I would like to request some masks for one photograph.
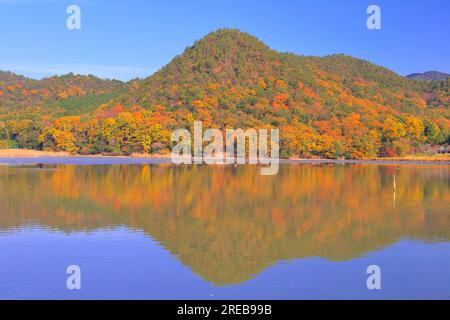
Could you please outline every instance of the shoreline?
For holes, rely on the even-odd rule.
[[[65,152],[58,152],[46,151],[23,149],[0,149],[0,159],[5,158],[32,158],[53,157],[62,158],[67,157],[74,158],[72,157],[93,158],[170,158],[170,154],[132,154],[129,156],[120,155],[116,156],[114,155],[94,154],[90,155],[72,154]]]
[[[32,165],[43,164],[66,165],[102,165],[125,164],[172,164],[171,158],[171,154],[133,154],[129,156],[91,155],[72,155],[62,152],[51,152],[31,150],[14,150],[4,149],[0,151],[0,165]],[[282,159],[278,160],[280,164],[356,164],[400,165],[405,164],[424,165],[428,164],[439,165],[450,165],[450,156],[444,155],[437,155],[433,156],[410,156],[399,158],[380,158],[356,160],[348,159],[304,159],[298,158]],[[216,165],[226,165],[217,163]]]

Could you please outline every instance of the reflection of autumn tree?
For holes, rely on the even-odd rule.
[[[35,221],[43,225],[68,231],[86,231],[98,228],[123,225],[144,231],[160,242],[183,262],[204,278],[217,284],[229,284],[243,281],[279,260],[317,256],[334,260],[350,259],[380,247],[392,244],[404,237],[427,241],[450,240],[450,173],[446,166],[330,166],[324,165],[282,166],[278,175],[271,177],[259,176],[257,167],[198,167],[148,166],[109,166],[87,167],[63,166],[48,170],[0,167],[0,228],[8,228]],[[392,182],[394,173],[398,182],[394,204]]]

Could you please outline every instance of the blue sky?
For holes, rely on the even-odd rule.
[[[430,70],[437,70],[450,73],[450,0],[444,0],[225,0],[129,0],[125,1],[113,0],[0,0],[0,69],[12,71],[36,78],[73,71],[82,74],[90,73],[106,78],[128,79],[148,76],[170,61],[196,40],[210,32],[223,27],[240,29],[256,36],[274,49],[308,55],[324,55],[336,53],[343,53],[368,60],[391,69],[402,75]],[[369,31],[366,26],[366,8],[372,4],[379,5],[382,11],[382,30]],[[72,4],[80,5],[81,11],[81,30],[70,30],[66,29],[67,7]]]

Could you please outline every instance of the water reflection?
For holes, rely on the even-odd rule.
[[[176,167],[168,165],[115,165],[111,166],[80,166],[0,167],[0,233],[31,225],[68,232],[107,230],[124,227],[144,232],[160,243],[183,263],[204,279],[218,285],[242,283],[278,261],[306,257],[320,257],[335,261],[349,260],[394,243],[404,238],[433,242],[450,240],[450,171],[448,166],[309,165],[282,165],[277,176],[261,176],[257,167],[224,167],[196,166]],[[395,191],[393,185],[395,175]]]

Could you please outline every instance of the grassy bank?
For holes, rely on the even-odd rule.
[[[386,161],[408,161],[429,162],[450,161],[450,154],[436,154],[432,155],[410,155],[402,157],[382,158],[377,158],[373,160]]]

